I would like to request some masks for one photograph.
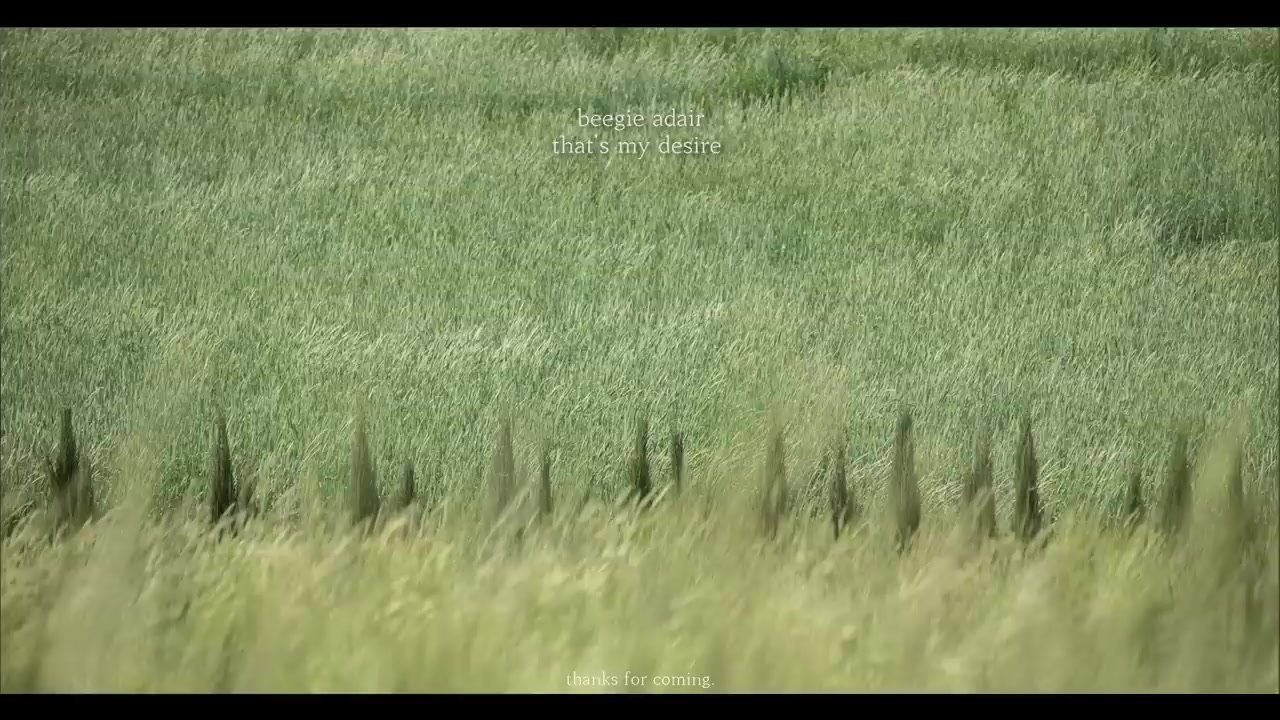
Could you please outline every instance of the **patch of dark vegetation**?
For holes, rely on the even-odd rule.
[[[601,114],[654,105],[679,105],[687,110],[707,112],[725,100],[743,107],[758,103],[782,107],[795,98],[822,93],[832,75],[831,61],[824,47],[793,31],[716,29],[704,31],[682,31],[612,28],[594,28],[550,31],[534,30],[500,36],[496,41],[503,47],[557,63],[576,53],[603,63],[618,62],[620,57],[649,54],[668,59],[681,48],[718,49],[721,59],[709,59],[720,71],[701,81],[664,78],[659,81],[638,75],[623,86],[586,88],[579,97],[532,96],[515,90],[507,92],[485,89],[486,118],[496,119],[498,114],[528,114],[536,110],[557,110],[572,102]]]
[[[947,29],[763,29],[757,28],[649,29],[602,28],[513,33],[501,38],[505,48],[552,58],[562,55],[566,49],[611,62],[621,55],[651,52],[665,58],[682,48],[709,49],[735,60],[750,58],[769,46],[793,49],[819,58],[839,76],[854,76],[869,71],[898,69],[904,66],[1067,75],[1092,80],[1114,73],[1139,70],[1167,77],[1262,68],[1273,72],[1280,69],[1276,32],[1262,29],[1109,29],[1087,28],[1051,29],[975,29],[960,33]]]
[[[21,62],[7,62],[0,66],[0,85],[12,87],[22,86],[30,92],[36,92],[74,102],[100,102],[131,95],[139,85],[149,80],[142,71],[122,69],[118,72],[102,73],[81,56],[79,63],[67,63],[65,58],[48,57],[27,59]]]
[[[986,30],[963,33],[936,30],[907,32],[899,36],[905,63],[926,68],[940,67],[985,70],[1010,70],[1023,73],[1060,74],[1094,81],[1118,72],[1141,70],[1163,76],[1177,76],[1262,67],[1274,73],[1280,66],[1276,57],[1277,40],[1273,32],[1151,28],[1147,29],[1074,29]]]
[[[1211,251],[1226,242],[1236,240],[1252,241],[1256,238],[1273,236],[1276,226],[1275,203],[1248,191],[1250,185],[1275,187],[1276,171],[1262,164],[1250,169],[1251,182],[1242,184],[1238,168],[1230,171],[1224,169],[1222,150],[1198,138],[1186,137],[1181,150],[1171,154],[1164,146],[1154,143],[1141,149],[1131,167],[1128,183],[1132,200],[1131,213],[1145,219],[1153,229],[1155,251],[1167,258],[1176,259]],[[1250,131],[1259,134],[1274,131],[1259,124]],[[1199,129],[1208,136],[1216,132],[1215,128],[1206,126]]]
[[[481,91],[467,99],[467,103],[475,107],[482,118],[488,123],[505,122],[522,122],[539,110],[548,108],[552,103],[535,94],[513,94],[494,90],[492,91]]]
[[[493,38],[497,45],[505,51],[531,55],[546,60],[559,60],[576,55],[607,63],[612,62],[620,55],[642,51],[656,52],[664,57],[681,44],[681,36],[677,33],[656,33],[650,30],[620,27],[585,27],[581,28],[536,28],[502,33]]]
[[[728,101],[741,105],[756,103],[781,105],[794,96],[820,94],[830,84],[872,72],[914,68],[926,70],[1005,72],[1060,75],[1096,81],[1118,73],[1141,72],[1163,76],[1192,76],[1224,71],[1261,70],[1272,74],[1280,70],[1276,33],[1256,30],[1129,29],[998,29],[957,32],[949,30],[821,30],[720,28],[703,30],[597,28],[553,31],[539,30],[503,34],[496,40],[502,48],[556,62],[576,53],[602,62],[617,63],[620,58],[650,54],[666,59],[682,50],[689,53],[711,51],[723,72],[704,82],[668,82],[636,92],[616,87],[605,93],[621,106],[656,100],[663,103],[693,101],[704,109]],[[548,110],[571,99],[542,97],[535,104]],[[512,106],[512,96],[494,106]]]
[[[1234,231],[1232,220],[1226,207],[1210,195],[1196,195],[1194,199],[1184,198],[1187,202],[1170,199],[1161,202],[1154,210],[1157,224],[1156,243],[1159,251],[1168,257],[1174,258],[1196,254],[1213,247],[1228,239]]]
[[[628,38],[634,34],[633,30],[620,27],[611,28],[590,28],[565,31],[570,44],[577,47],[588,55],[606,61],[612,61],[628,45]]]
[[[766,46],[752,61],[733,64],[723,82],[719,95],[734,101],[744,108],[756,103],[764,103],[780,108],[798,96],[819,94],[824,91],[831,70],[820,57],[803,55],[779,46]]]

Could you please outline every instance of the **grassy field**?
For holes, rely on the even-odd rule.
[[[700,692],[753,690],[1140,691],[1280,691],[1280,37],[1275,30],[1191,31],[169,31],[0,32],[0,476],[3,518],[0,690]],[[68,407],[102,517],[61,543],[48,543],[45,465]],[[210,440],[217,409],[225,411],[234,476],[253,487],[258,515],[234,540],[208,533]],[[1176,535],[1121,527],[1128,480],[1136,470],[1152,521],[1162,517],[1174,427],[1186,428],[1192,476],[1189,525]],[[957,510],[980,427],[991,429],[999,538],[975,544]],[[532,493],[499,525],[490,516],[500,418],[511,417],[514,481],[533,489],[547,448],[553,519],[538,525]],[[922,521],[908,552],[893,549],[895,422],[909,409]],[[384,514],[372,538],[351,533],[348,488],[357,408],[362,406]],[[1031,420],[1047,536],[1027,546],[1012,535],[1016,454],[1025,418]],[[863,513],[839,540],[832,539],[822,449],[843,437],[850,493]],[[787,508],[777,538],[762,533],[757,515],[772,426],[781,430]],[[638,415],[648,418],[650,474],[663,502],[646,514],[623,508]],[[683,493],[672,493],[667,445],[673,430],[684,435]],[[391,512],[405,463],[414,465],[418,498],[407,513]],[[643,116],[644,127],[582,127],[582,115]],[[718,153],[664,154],[662,140],[719,142]],[[1227,494],[1239,447],[1246,513]],[[561,140],[592,142],[592,154],[557,153]],[[698,126],[653,127],[669,114]]]

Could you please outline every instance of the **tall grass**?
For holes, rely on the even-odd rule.
[[[26,527],[5,543],[5,643],[0,674],[6,692],[36,690],[193,691],[358,691],[708,692],[742,690],[1139,691],[1275,692],[1280,621],[1276,532],[1256,532],[1228,547],[1213,496],[1227,496],[1230,462],[1208,458],[1198,472],[1198,484],[1220,491],[1196,496],[1190,516],[1194,542],[1161,543],[1157,525],[1139,525],[1130,533],[1109,533],[1084,513],[1067,512],[1040,553],[1022,553],[1016,535],[1005,532],[977,547],[954,540],[971,528],[958,512],[929,515],[904,553],[895,552],[893,516],[856,525],[845,542],[832,544],[826,520],[793,519],[791,531],[775,537],[776,552],[759,553],[757,530],[726,496],[718,512],[700,520],[666,502],[638,515],[591,503],[547,533],[527,534],[518,546],[486,545],[487,524],[459,516],[442,517],[401,534],[386,529],[363,540],[316,517],[253,523],[232,543],[218,543],[199,519],[150,522],[127,503],[53,547]],[[589,686],[581,678],[646,678],[643,686]],[[155,469],[127,467],[120,469],[142,477]]]
[[[681,690],[764,688],[1271,690],[1276,687],[1276,518],[1280,495],[1280,199],[1280,57],[1275,30],[609,30],[595,31],[4,31],[0,45],[0,499],[4,534],[0,682],[9,689],[576,689],[571,673],[682,677]],[[44,530],[69,467],[55,463],[63,409],[74,410],[76,454],[93,460],[89,521],[53,545]],[[556,156],[551,140],[719,140],[719,155]],[[701,128],[613,130],[577,126],[578,112],[703,113]],[[207,522],[230,504],[257,512],[232,542],[213,541]],[[1207,432],[1247,417],[1236,455]],[[1183,460],[1170,460],[1168,423],[1188,416]],[[234,421],[209,445],[210,396]],[[498,542],[491,516],[516,523],[518,542]],[[549,532],[520,532],[531,506]],[[641,495],[648,513],[621,512],[627,495]],[[976,521],[980,542],[956,542]],[[910,433],[892,425],[910,407]]]

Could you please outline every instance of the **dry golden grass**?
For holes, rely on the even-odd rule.
[[[1029,552],[1016,532],[974,539],[972,520],[954,511],[917,512],[910,543],[902,547],[903,478],[911,478],[909,423],[900,422],[889,464],[876,482],[893,512],[864,515],[833,543],[827,519],[793,514],[786,531],[763,539],[748,515],[747,486],[725,482],[699,493],[705,513],[688,512],[693,493],[641,513],[593,502],[549,518],[542,529],[497,542],[481,506],[450,497],[418,522],[404,515],[383,515],[370,534],[353,528],[320,504],[294,519],[260,513],[233,539],[211,532],[195,503],[186,515],[148,516],[146,498],[159,477],[144,442],[121,454],[120,476],[133,478],[128,492],[109,514],[52,544],[38,514],[30,517],[2,547],[0,691],[256,691],[701,692],[757,690],[950,691],[1196,691],[1275,692],[1280,671],[1280,558],[1275,519],[1238,478],[1240,438],[1220,437],[1192,471],[1200,490],[1188,506],[1182,542],[1170,543],[1158,523],[1118,531],[1094,513],[1065,512],[1048,540]],[[766,468],[785,474],[780,427],[772,426]],[[549,452],[541,444],[538,487],[549,487]]]
[[[1274,533],[1255,536],[1254,565],[1227,566],[1223,549],[1211,543],[1164,544],[1156,533],[1106,534],[1087,519],[1068,517],[1042,552],[1026,554],[1008,537],[975,548],[957,540],[949,517],[927,517],[908,552],[894,552],[892,524],[862,523],[833,545],[825,524],[807,524],[766,546],[730,512],[694,524],[669,506],[611,519],[606,508],[592,506],[517,545],[482,546],[479,525],[446,518],[405,534],[388,527],[366,539],[323,523],[286,527],[258,521],[234,541],[215,542],[199,522],[144,522],[139,512],[120,507],[64,544],[51,547],[25,530],[4,545],[3,636],[0,675],[5,691],[614,691],[849,690],[908,691],[1276,691],[1276,545]],[[624,677],[648,678],[642,686],[583,686],[573,678]]]

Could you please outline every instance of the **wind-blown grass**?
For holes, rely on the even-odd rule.
[[[1009,533],[980,547],[960,540],[972,531],[954,515],[926,517],[906,554],[895,551],[892,516],[856,524],[833,545],[825,517],[765,540],[746,505],[699,520],[672,503],[617,518],[595,502],[514,544],[494,543],[487,524],[444,510],[410,534],[400,531],[410,518],[399,517],[362,542],[339,515],[297,523],[255,522],[234,542],[215,542],[200,518],[147,525],[128,505],[52,550],[22,531],[4,545],[5,606],[0,676],[6,690],[245,691],[703,692],[757,690],[1276,692],[1280,620],[1276,534],[1257,534],[1248,546],[1226,545],[1214,504],[1201,500],[1192,525],[1196,541],[1169,545],[1155,526],[1108,533],[1082,513],[1065,516],[1048,545],[1031,552]],[[1225,479],[1224,465],[1197,480],[1207,489]],[[620,684],[591,686],[585,678],[603,678]],[[627,687],[626,676],[648,680]]]
[[[565,672],[706,673],[718,687],[1275,689],[1275,655],[1241,656],[1226,608],[1242,602],[1254,627],[1274,628],[1274,531],[1280,495],[1280,59],[1275,30],[463,31],[5,31],[0,38],[0,499],[4,536],[3,688],[561,688]],[[1222,543],[1114,530],[1118,518],[1161,518],[1170,422],[1187,418],[1188,463],[1235,417],[1249,418],[1238,475],[1262,547],[1218,566],[1255,574],[1237,584],[1203,582]],[[78,454],[93,467],[93,504],[109,514],[55,549],[35,546],[59,411],[74,409]],[[224,409],[231,465],[217,469],[252,494],[258,513],[234,542],[197,539],[210,514],[210,423]],[[961,506],[977,428],[989,428],[998,544],[953,546],[948,523]],[[911,458],[921,520],[905,556],[885,550],[894,418],[912,407]],[[1053,537],[1044,547],[1010,541],[1021,418],[1033,417],[1038,508]],[[550,143],[570,139],[718,139],[718,156],[558,156]],[[617,130],[577,127],[578,112],[703,112],[702,128]],[[786,512],[769,543],[754,514],[766,452],[786,460]],[[819,469],[834,426],[844,434],[845,478],[859,517],[833,539],[832,478]],[[355,544],[350,529],[353,458],[377,485],[356,493],[388,534]],[[580,513],[612,511],[641,478],[654,511],[620,524]],[[546,501],[555,509],[537,532],[499,532],[494,511],[520,526]],[[407,464],[423,469],[407,513],[390,513]],[[636,461],[636,408],[656,432]],[[366,408],[357,429],[349,400],[358,388]],[[555,447],[549,484],[540,449]],[[170,623],[157,604],[188,609]]]

